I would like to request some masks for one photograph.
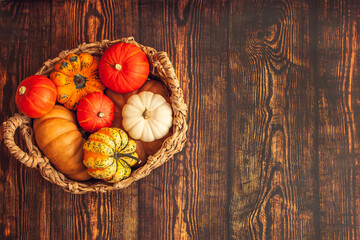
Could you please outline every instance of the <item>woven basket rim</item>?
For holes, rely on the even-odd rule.
[[[35,141],[30,118],[24,115],[16,113],[15,115],[3,123],[3,135],[4,143],[15,158],[28,167],[38,168],[43,178],[59,186],[66,191],[77,194],[82,194],[88,192],[105,192],[113,190],[125,188],[134,182],[149,175],[152,170],[160,166],[170,159],[175,154],[181,151],[185,145],[187,126],[186,120],[187,116],[187,106],[184,100],[183,93],[171,62],[168,57],[166,52],[158,52],[154,49],[143,45],[135,41],[133,37],[129,37],[112,41],[108,40],[104,40],[100,42],[86,43],[81,44],[76,48],[60,52],[59,56],[52,59],[47,60],[35,75],[43,75],[47,76],[53,71],[55,64],[69,54],[82,52],[101,55],[109,47],[117,43],[124,42],[133,44],[141,48],[148,57],[150,65],[150,73],[165,84],[170,92],[170,99],[173,112],[173,133],[163,142],[162,146],[155,154],[148,157],[147,161],[144,165],[132,172],[129,178],[123,180],[117,183],[111,184],[100,180],[94,183],[88,181],[82,182],[71,180],[54,168],[47,157],[38,148]],[[14,140],[15,130],[19,127],[21,135],[29,152],[24,151],[17,146]]]

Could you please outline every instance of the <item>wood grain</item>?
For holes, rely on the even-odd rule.
[[[230,63],[229,67],[231,82],[231,123],[230,128],[232,145],[229,151],[231,155],[229,206],[230,215],[229,238],[238,239],[317,239],[314,223],[315,202],[314,183],[317,179],[312,170],[316,156],[314,138],[316,127],[316,96],[314,82],[310,66],[311,62],[309,5],[299,1],[259,1],[255,3],[248,1],[233,3],[230,7]]]
[[[81,43],[132,36],[142,44],[167,52],[175,68],[189,107],[187,144],[182,152],[146,177],[126,189],[103,194],[71,195],[43,179],[37,170],[24,167],[13,158],[2,143],[0,149],[0,239],[358,239],[360,232],[360,174],[359,160],[360,84],[359,58],[360,4],[355,0],[322,1],[280,0],[208,1],[196,0],[178,1],[170,0],[80,1],[60,0],[40,1],[0,1],[0,120],[5,121],[17,111],[14,101],[15,90],[20,81],[36,72],[46,60],[57,56],[62,50],[74,48]],[[23,148],[25,144],[17,134],[16,142]]]
[[[318,88],[319,98],[319,177],[320,235],[325,239],[358,239],[360,234],[358,216],[359,189],[358,185],[359,177],[358,164],[359,140],[358,136],[359,130],[359,125],[355,118],[359,112],[354,109],[359,95],[359,74],[357,69],[358,63],[358,43],[359,39],[358,32],[359,14],[358,5],[354,2],[340,1],[336,3],[319,3],[317,7],[319,10],[317,15],[319,24],[317,37],[318,45],[318,64],[317,73],[319,81]]]

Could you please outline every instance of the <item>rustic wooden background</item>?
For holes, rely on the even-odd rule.
[[[0,122],[5,121],[17,111],[14,101],[14,93],[19,82],[39,69],[45,60],[56,57],[61,50],[74,48],[80,43],[133,36],[141,43],[167,52],[175,67],[189,107],[188,140],[184,150],[149,176],[126,189],[103,194],[71,195],[43,179],[37,170],[26,168],[11,157],[4,145],[0,144],[0,239],[273,239],[360,239],[360,76],[359,63],[360,1],[271,0],[171,1],[166,0],[110,1],[7,1],[1,0],[0,6]],[[17,141],[22,148],[24,144],[18,135]]]

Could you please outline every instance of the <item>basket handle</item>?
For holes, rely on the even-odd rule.
[[[173,66],[166,52],[158,51],[160,52],[155,52],[153,55],[153,60],[155,60],[153,63],[153,68],[156,68],[159,74],[162,79],[168,79],[168,84],[167,82],[168,87],[172,90],[171,99],[172,99],[173,107],[177,110],[185,117],[187,116],[188,108],[184,100],[183,92],[174,70]]]
[[[32,140],[33,132],[31,126],[30,127],[31,119],[28,117],[17,113],[12,117],[10,117],[7,121],[3,122],[3,139],[4,143],[9,150],[12,156],[13,156],[19,161],[28,167],[34,168],[38,167],[39,162],[43,160],[40,150],[34,145]],[[14,136],[17,128],[20,128],[21,136],[24,141],[27,148],[29,152],[25,152],[14,142]]]

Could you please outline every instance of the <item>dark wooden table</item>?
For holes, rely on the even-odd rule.
[[[145,178],[125,189],[103,194],[71,195],[43,179],[37,170],[25,167],[14,159],[2,143],[0,149],[0,239],[267,239],[360,239],[360,72],[359,63],[360,1],[276,1],[169,1],[165,0],[113,1],[54,1],[0,1],[0,122],[5,121],[17,111],[14,99],[15,90],[20,81],[36,72],[46,60],[57,56],[60,51],[74,48],[81,43],[132,36],[141,43],[168,52],[182,86],[189,109],[187,143],[183,151]],[[24,148],[24,142],[17,136],[17,143]]]

